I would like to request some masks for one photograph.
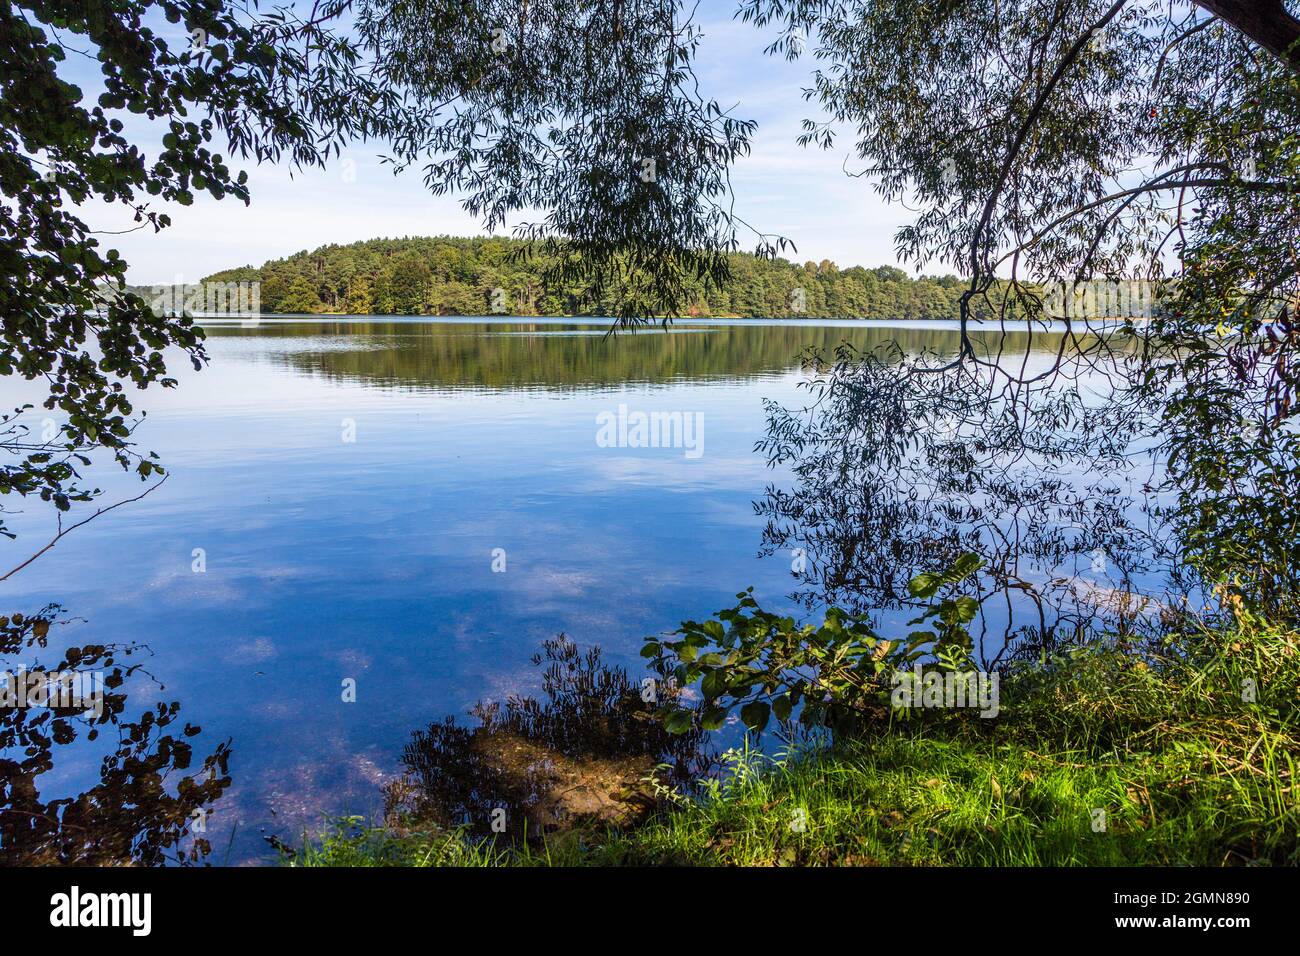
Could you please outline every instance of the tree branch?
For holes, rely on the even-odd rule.
[[[1188,164],[1165,171],[1142,185],[1106,195],[1071,210],[1059,216],[1040,229],[1027,240],[1006,253],[993,264],[993,268],[1003,264],[1011,257],[1030,248],[1062,224],[1093,209],[1121,199],[1131,199],[1145,193],[1174,189],[1197,188],[1234,188],[1251,192],[1290,192],[1296,189],[1295,184],[1285,181],[1252,180],[1202,177],[1171,180],[1170,177],[1196,169],[1221,167],[1223,163],[1213,162]]]
[[[972,276],[971,292],[975,291],[977,278],[980,272],[979,253],[981,240],[988,227],[1004,187],[1022,147],[1048,100],[1088,42],[1118,14],[1127,0],[1116,0],[1099,21],[1080,36],[1057,65],[1052,75],[1039,92],[1026,117],[1021,124],[1000,168],[999,174],[986,202],[971,239],[970,265]]]
[[[135,502],[140,500],[162,485],[166,481],[168,476],[164,475],[162,479],[148,488],[138,496],[117,502],[107,507],[99,509],[93,514],[70,526],[66,529],[62,527],[62,513],[59,514],[57,532],[53,538],[42,548],[5,574],[0,577],[0,581],[6,580],[27,566],[55,546],[59,540],[67,534],[100,516],[123,505]]]
[[[1233,27],[1287,64],[1292,71],[1300,72],[1300,22],[1285,9],[1282,0],[1193,0],[1196,4]]]

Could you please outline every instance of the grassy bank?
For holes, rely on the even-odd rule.
[[[729,773],[694,800],[671,796],[644,824],[628,831],[574,831],[519,847],[467,839],[454,832],[398,834],[345,823],[297,855],[297,865],[891,865],[1207,865],[1300,863],[1300,818],[1293,779],[1300,751],[1297,693],[1300,686],[1300,637],[1241,618],[1232,626],[1169,636],[1140,645],[1115,640],[1016,668],[1002,679],[1002,714],[995,719],[948,712],[893,720],[861,738],[826,750],[773,759],[754,753],[732,753]]]

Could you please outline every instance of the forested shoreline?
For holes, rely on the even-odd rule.
[[[259,281],[261,311],[271,313],[439,315],[609,315],[613,302],[584,299],[579,284],[568,287],[545,279],[554,259],[542,253],[526,254],[526,242],[510,238],[437,236],[366,240],[345,245],[332,244],[263,263],[220,271],[204,278],[204,282]],[[963,284],[957,276],[912,278],[895,266],[840,268],[830,261],[794,263],[782,258],[766,259],[742,252],[729,255],[730,277],[717,288],[689,278],[687,316],[765,318],[811,316],[831,318],[956,319]]]
[[[252,6],[224,0],[17,1],[0,7],[7,71],[0,88],[0,380],[12,398],[0,415],[0,523],[9,603],[0,616],[0,864],[172,868],[279,861],[291,865],[978,866],[949,898],[1002,893],[1022,934],[1093,926],[1250,927],[1241,879],[1191,869],[1300,866],[1300,5],[1199,0],[1037,0],[1003,4],[740,0],[731,11],[662,2],[344,0]],[[994,888],[982,867],[1167,866],[1100,898],[1095,876]],[[842,223],[844,242],[891,242],[898,268],[801,262],[787,234],[828,240]],[[103,928],[158,887],[169,932],[194,934],[164,877],[97,896]],[[484,232],[329,243],[253,265],[250,237],[266,236],[277,254],[329,236],[396,233],[416,201],[426,228]],[[334,893],[365,913],[405,915],[403,900],[366,878]],[[18,913],[53,904],[51,928],[76,910],[26,879]],[[423,188],[355,173],[370,163],[420,177]],[[232,930],[254,905],[283,899],[239,887]],[[251,219],[212,208],[268,200]],[[435,224],[458,203],[464,227]]]

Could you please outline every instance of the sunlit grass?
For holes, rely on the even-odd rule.
[[[1296,720],[1300,649],[1296,636],[1249,622],[1168,638],[1156,651],[1112,643],[1021,671],[1002,685],[1002,717],[988,721],[966,714],[895,723],[847,744],[771,758],[751,750],[730,753],[728,773],[693,799],[672,798],[642,826],[625,832],[574,832],[520,847],[468,840],[454,833],[399,837],[383,829],[338,829],[299,855],[301,865],[965,865],[996,866],[1297,864],[1300,860],[1300,822],[1293,779],[1300,746]]]

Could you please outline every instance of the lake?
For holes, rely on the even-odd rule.
[[[757,557],[763,524],[751,504],[780,479],[752,449],[764,430],[763,398],[802,404],[798,355],[805,346],[898,341],[908,348],[949,346],[956,334],[939,323],[692,321],[608,337],[605,325],[565,320],[359,319],[265,319],[255,328],[208,319],[210,366],[198,374],[173,361],[179,388],[142,395],[148,414],[135,439],[160,455],[172,475],[158,491],[80,528],[4,585],[8,613],[56,602],[67,609],[60,644],[144,643],[152,656],[128,684],[131,711],[157,700],[180,701],[182,718],[202,728],[191,740],[197,755],[230,740],[229,786],[206,823],[214,864],[273,860],[264,832],[296,842],[332,814],[376,814],[409,732],[477,702],[535,690],[540,676],[529,660],[543,640],[562,632],[640,674],[641,639],[734,603],[735,592],[752,585],[764,605],[793,610],[788,556]],[[98,780],[100,750],[78,741],[38,777],[42,797],[78,793]],[[54,519],[50,509],[33,502],[11,521],[20,538],[5,545],[7,570],[49,539]],[[139,493],[140,484],[107,467],[91,474],[109,502]],[[631,447],[648,420],[666,428],[660,447]],[[5,382],[10,408],[23,396],[22,383]]]

